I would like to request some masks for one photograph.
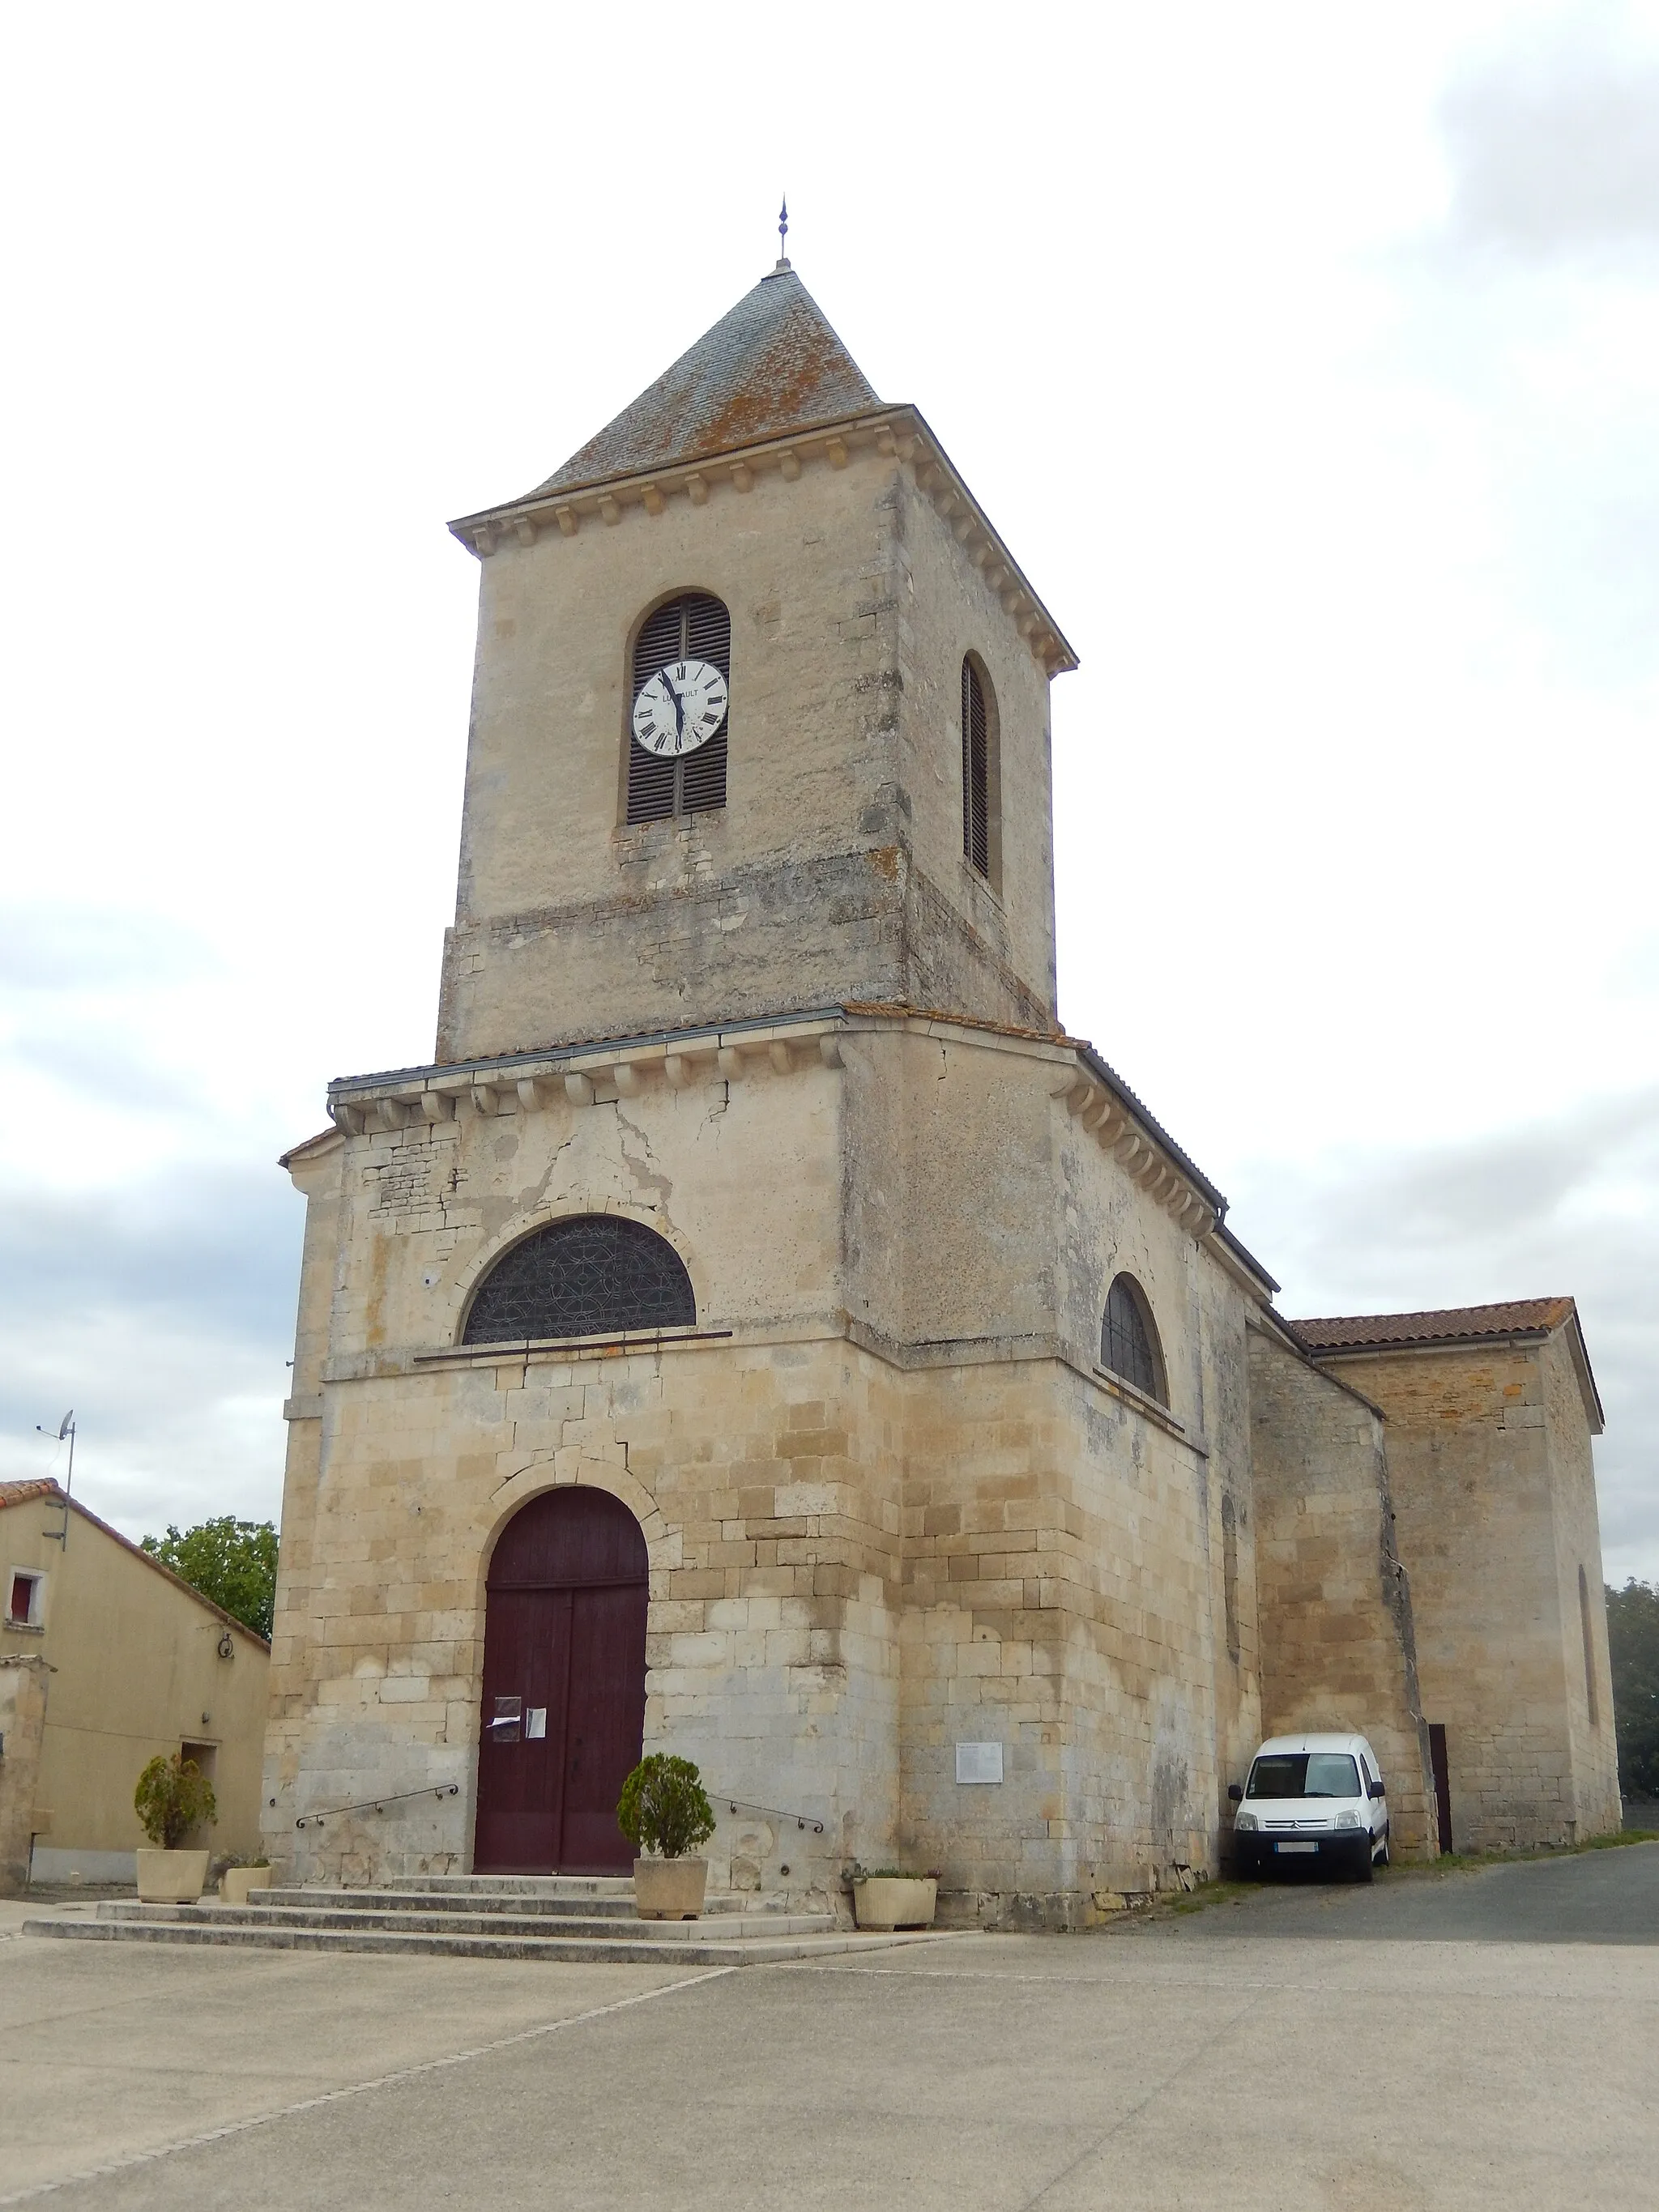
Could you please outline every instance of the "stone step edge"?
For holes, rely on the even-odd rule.
[[[586,1939],[404,1934],[394,1931],[258,1928],[168,1923],[39,1920],[24,1923],[22,1935],[76,1941],[126,1942],[246,1948],[327,1950],[411,1956],[469,1956],[558,1962],[746,1966],[780,1963],[927,1942],[950,1942],[966,1930],[844,1931],[833,1935],[740,1942],[666,1942],[636,1937],[609,1943]]]
[[[618,1897],[511,1891],[464,1892],[382,1885],[355,1890],[283,1885],[251,1893],[249,1902],[321,1909],[372,1909],[377,1904],[440,1911],[465,1911],[560,1909],[574,1916],[634,1922],[637,1908],[632,1893]],[[738,1893],[721,1893],[704,1899],[703,1917],[755,1917],[789,1908],[757,1904]]]
[[[471,1913],[458,1910],[428,1911],[401,1906],[317,1906],[186,1905],[105,1899],[100,1902],[96,1919],[128,1924],[184,1924],[210,1927],[406,1929],[414,1932],[528,1936],[539,1935],[602,1943],[641,1937],[680,1943],[717,1927],[720,1942],[837,1932],[834,1914],[720,1916],[714,1921],[597,1920],[592,1917],[522,1912]]]

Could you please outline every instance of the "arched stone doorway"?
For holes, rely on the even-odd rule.
[[[622,1784],[641,1755],[645,1698],[647,1562],[646,1540],[634,1516],[615,1498],[599,1489],[573,1486],[543,1493],[526,1504],[501,1534],[489,1570],[474,1868],[477,1872],[630,1872],[634,1853],[614,1819]]]

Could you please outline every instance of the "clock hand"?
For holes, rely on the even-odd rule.
[[[677,690],[671,680],[668,669],[665,665],[660,672],[662,681],[674,703],[677,722],[677,737],[684,737],[684,709],[681,694]]]

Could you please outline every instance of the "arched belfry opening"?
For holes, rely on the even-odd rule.
[[[632,1870],[633,1851],[614,1818],[623,1782],[641,1755],[645,1703],[647,1554],[644,1534],[629,1510],[606,1491],[567,1486],[532,1498],[507,1524],[495,1546],[488,1576],[474,1869],[479,1872],[619,1874]]]

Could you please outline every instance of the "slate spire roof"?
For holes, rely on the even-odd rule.
[[[690,461],[878,407],[882,403],[811,295],[787,262],[781,262],[664,374],[527,497]]]

